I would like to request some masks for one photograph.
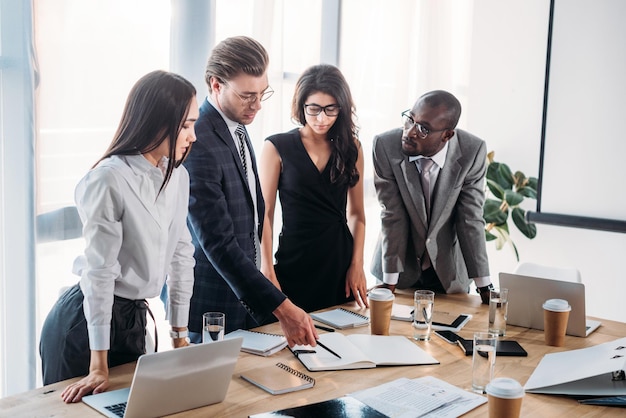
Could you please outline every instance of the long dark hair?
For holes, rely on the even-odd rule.
[[[175,161],[176,141],[179,133],[183,126],[188,114],[190,102],[196,93],[195,87],[182,76],[169,72],[159,70],[148,73],[137,81],[129,93],[119,125],[111,143],[105,153],[94,166],[104,159],[114,155],[133,155],[144,154],[154,150],[169,137],[169,159],[163,182],[160,188],[159,193],[167,184],[175,167],[180,165],[191,150],[191,143],[181,161]]]
[[[323,64],[313,66],[304,71],[297,82],[292,102],[292,119],[304,126],[306,122],[304,107],[305,102],[310,95],[319,92],[332,96],[340,107],[340,112],[335,122],[328,133],[332,148],[331,159],[332,163],[330,175],[331,182],[341,184],[347,183],[351,187],[357,183],[360,175],[356,166],[358,155],[358,130],[353,118],[355,114],[355,108],[348,84],[339,69],[331,65]]]

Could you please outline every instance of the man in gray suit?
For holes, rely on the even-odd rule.
[[[241,36],[225,39],[214,48],[209,58],[205,74],[209,95],[200,108],[200,115],[195,125],[197,141],[185,164],[190,176],[190,196],[188,222],[195,247],[195,281],[190,310],[189,328],[192,341],[201,342],[202,314],[208,311],[224,312],[226,317],[226,333],[239,328],[247,329],[274,320],[273,315],[278,319],[290,346],[297,344],[316,344],[317,334],[310,316],[291,302],[282,292],[259,271],[260,264],[259,247],[264,217],[264,204],[258,177],[254,151],[244,126],[251,123],[262,106],[261,102],[273,94],[266,73],[269,60],[266,50],[254,39]]]
[[[372,264],[372,273],[382,282],[379,286],[392,289],[413,288],[430,289],[440,293],[453,293],[468,292],[470,283],[474,280],[483,302],[488,304],[490,281],[482,214],[484,198],[484,180],[486,169],[486,146],[484,141],[465,131],[456,128],[461,112],[461,104],[452,94],[440,90],[427,93],[420,97],[412,108],[403,113],[403,127],[386,132],[374,138],[373,151],[376,190],[381,207],[382,228]]]

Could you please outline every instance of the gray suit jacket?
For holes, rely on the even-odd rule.
[[[471,278],[489,276],[489,270],[485,244],[484,221],[482,215],[484,199],[484,179],[486,171],[486,146],[484,141],[465,131],[456,128],[456,133],[449,141],[449,147],[444,168],[440,171],[433,194],[430,225],[427,224],[425,201],[417,168],[401,150],[401,129],[395,129],[374,137],[373,154],[375,173],[375,185],[381,208],[381,232],[372,263],[372,273],[382,281],[382,272],[400,272],[398,288],[413,287],[421,276],[420,258],[427,247],[435,271],[447,293],[468,292]]]
[[[255,223],[254,206],[239,154],[227,125],[217,110],[206,99],[200,108],[200,115],[195,125],[197,140],[184,164],[190,175],[190,193],[188,223],[195,248],[195,279],[190,311],[189,330],[201,333],[202,313],[210,311],[220,311],[226,313],[226,332],[241,328],[255,327],[267,320],[273,320],[272,312],[286,297],[257,269],[254,259],[255,252],[254,239]],[[252,155],[252,167],[257,178],[256,185],[259,241],[264,217],[264,205],[252,145],[247,143]]]

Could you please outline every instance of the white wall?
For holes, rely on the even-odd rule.
[[[467,128],[487,141],[488,149],[495,151],[496,160],[508,164],[513,171],[520,170],[528,175],[537,176],[538,171],[542,116],[543,90],[549,5],[549,0],[504,1],[498,0],[480,0],[474,2],[475,12],[473,27],[471,65],[468,99],[464,109],[468,123]],[[587,295],[587,314],[626,322],[626,310],[620,307],[626,291],[625,274],[621,272],[622,258],[626,253],[626,234],[603,232],[538,224],[537,238],[529,240],[516,231],[511,234],[518,248],[521,260],[554,266],[578,268],[581,272]],[[495,280],[500,271],[512,272],[517,264],[513,251],[507,247],[497,252],[492,244],[488,243],[491,273]],[[613,184],[595,184],[594,187],[606,188],[605,193],[619,192]],[[526,209],[535,210],[533,200]],[[564,170],[568,161],[564,161]]]

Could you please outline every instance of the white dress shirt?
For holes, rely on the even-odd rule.
[[[189,196],[189,176],[183,165],[174,170],[167,186],[157,195],[164,178],[162,170],[151,163],[141,155],[127,156],[114,156],[101,161],[97,167],[89,171],[76,187],[75,200],[83,225],[83,233],[86,243],[85,254],[75,259],[73,272],[81,277],[80,286],[85,298],[83,306],[87,322],[91,350],[109,350],[113,295],[133,300],[152,298],[159,295],[167,277],[170,295],[168,311],[171,326],[184,327],[188,325],[190,300],[193,289],[194,249],[186,222]]]

